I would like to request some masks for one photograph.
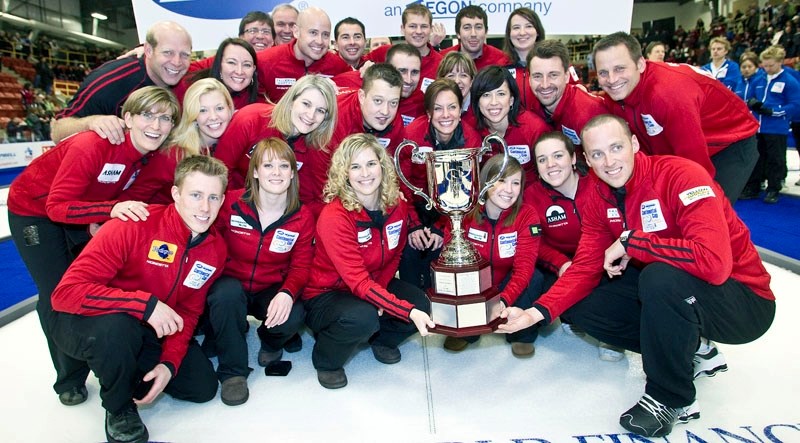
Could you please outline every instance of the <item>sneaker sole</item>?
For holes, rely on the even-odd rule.
[[[147,443],[149,440],[149,432],[145,427],[145,432],[143,438],[141,439],[130,441],[126,441],[116,440],[112,438],[106,428],[106,436],[108,440],[109,443]]]
[[[695,379],[706,377],[710,378],[715,376],[718,373],[723,372],[727,372],[728,368],[726,364],[707,370],[702,371],[695,373],[694,378]]]
[[[688,423],[691,420],[699,419],[700,417],[700,412],[696,412],[696,413],[685,415],[678,416],[677,421],[677,423],[684,424]]]

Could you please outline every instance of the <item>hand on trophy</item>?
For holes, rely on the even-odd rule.
[[[434,250],[441,248],[443,241],[443,237],[440,235],[432,232],[430,228],[426,227],[410,233],[409,236],[409,242],[414,249],[421,250],[431,249]]]
[[[421,336],[426,336],[430,334],[427,328],[431,328],[435,327],[435,323],[433,322],[428,314],[416,308],[411,310],[409,317],[415,325],[419,332]]]
[[[543,315],[538,310],[534,308],[526,310],[516,307],[507,307],[501,312],[500,317],[507,319],[507,322],[499,325],[496,332],[503,333],[512,333],[524,329],[533,325],[544,319]]]

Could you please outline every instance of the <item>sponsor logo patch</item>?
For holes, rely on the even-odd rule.
[[[398,246],[401,236],[402,227],[403,221],[401,220],[390,224],[386,226],[386,231],[388,243],[388,247],[390,250],[394,249]]]
[[[681,201],[685,207],[694,202],[705,198],[716,197],[713,190],[710,186],[699,186],[682,192],[678,195]]]
[[[481,242],[486,242],[488,238],[488,233],[484,231],[481,231],[474,228],[470,228],[468,232],[468,238]]]
[[[269,248],[270,251],[278,253],[286,253],[291,251],[299,235],[299,233],[282,229],[277,229],[274,235]]]
[[[511,156],[518,160],[520,164],[528,164],[531,160],[530,149],[528,145],[508,145],[508,151]]]
[[[115,183],[119,181],[127,165],[121,164],[106,163],[103,167],[96,180],[100,183]]]
[[[159,240],[152,240],[148,254],[148,259],[160,262],[169,263],[173,263],[177,250],[177,245]]]
[[[546,209],[546,220],[548,224],[553,224],[561,222],[566,221],[567,217],[566,211],[559,205],[552,205]]]
[[[207,282],[216,270],[216,268],[198,260],[193,264],[189,273],[183,283],[186,286],[193,289],[199,289]]]
[[[278,86],[291,86],[295,84],[296,80],[295,78],[276,78],[275,81],[275,85]]]
[[[651,115],[647,114],[642,114],[641,117],[645,126],[646,131],[649,136],[655,136],[661,133],[664,129]]]
[[[241,216],[235,215],[232,214],[230,218],[230,225],[233,227],[252,230],[254,228],[246,222]]]

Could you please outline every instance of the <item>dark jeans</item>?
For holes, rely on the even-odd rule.
[[[433,261],[437,259],[441,252],[441,248],[434,250],[428,249],[421,251],[415,249],[408,243],[404,248],[398,268],[400,281],[401,280],[424,290],[432,287],[432,276],[430,267]]]
[[[99,379],[102,404],[107,411],[115,413],[131,404],[134,391],[143,376],[159,363],[162,350],[162,342],[148,325],[127,314],[114,314],[95,316],[86,316],[61,313],[56,313],[52,327],[54,341],[60,350],[75,359],[86,363]],[[205,357],[196,341],[191,339],[185,356],[177,373],[163,390],[175,398],[199,403],[206,402],[215,397],[218,384],[211,362]]]
[[[302,327],[305,313],[302,303],[298,302],[294,303],[288,318],[283,324],[270,328],[263,326],[269,304],[277,294],[281,286],[277,284],[257,293],[245,292],[240,281],[232,277],[222,276],[210,288],[207,300],[207,317],[203,329],[206,335],[205,340],[211,340],[218,356],[218,365],[217,372],[219,380],[223,381],[234,376],[247,376],[250,372],[248,365],[248,351],[246,335],[248,329],[247,314],[252,315],[262,322],[257,331],[263,347],[271,351],[278,351]]]
[[[758,150],[759,156],[755,168],[750,176],[746,187],[753,192],[759,192],[761,183],[766,179],[768,183],[767,187],[767,191],[780,191],[782,187],[782,183],[785,179],[787,175],[786,157],[787,143],[787,135],[773,134],[764,134],[758,133]]]
[[[544,275],[539,269],[536,269],[528,285],[515,301],[512,306],[524,309],[531,308],[543,293]],[[524,343],[533,343],[538,336],[538,331],[541,324],[538,323],[532,326],[510,334],[506,334],[506,341],[509,343],[519,342]],[[512,274],[508,274],[498,287],[502,291],[507,284]],[[472,343],[477,342],[480,336],[469,336],[464,338],[467,342]]]
[[[721,186],[726,196],[733,205],[737,200],[748,182],[748,178],[753,170],[759,157],[757,148],[756,137],[752,136],[745,139],[735,142],[711,157],[711,160],[716,170],[716,174],[714,178]]]
[[[82,361],[76,360],[60,351],[54,344],[50,330],[55,313],[52,309],[51,295],[69,266],[78,255],[89,239],[85,226],[58,224],[46,218],[21,216],[9,211],[8,216],[10,229],[14,243],[39,292],[39,296],[36,309],[42,329],[46,338],[52,362],[56,372],[57,378],[53,388],[59,394],[84,385],[90,368]]]
[[[621,277],[610,280],[606,279],[587,297],[562,314],[562,318],[581,327],[600,341],[636,352],[641,353],[646,377],[645,392],[669,407],[685,407],[695,400],[696,391],[693,382],[693,357],[699,345],[701,336],[721,343],[740,344],[751,342],[765,333],[771,324],[775,313],[775,302],[760,297],[743,284],[730,278],[721,285],[712,285],[681,270],[663,263],[653,263],[640,270],[628,268]]]
[[[315,334],[316,341],[312,354],[313,365],[318,370],[331,371],[340,369],[353,354],[359,344],[369,341],[374,344],[395,348],[407,338],[418,331],[411,320],[403,321],[385,313],[379,317],[377,307],[347,291],[333,291],[324,293],[305,302],[307,311],[306,323]],[[423,312],[430,313],[430,302],[423,291],[412,285],[397,279],[392,279],[386,289],[399,298],[407,301]]]

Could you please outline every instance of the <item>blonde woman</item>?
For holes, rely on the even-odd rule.
[[[185,156],[202,154],[213,156],[218,139],[226,130],[233,114],[233,103],[226,86],[217,80],[209,78],[199,80],[190,86],[184,95],[183,110],[180,122],[173,132],[170,146],[152,159],[152,167],[146,168],[129,189],[124,192],[124,197],[151,203],[168,204],[173,200],[171,194],[174,172],[178,164]]]
[[[417,330],[423,337],[434,324],[429,317],[430,303],[422,290],[394,278],[407,237],[409,213],[406,204],[401,200],[396,175],[389,155],[374,136],[361,133],[346,137],[334,153],[323,197],[327,203],[317,221],[316,251],[308,284],[302,296],[307,312],[306,323],[317,335],[312,358],[321,385],[329,389],[343,388],[348,382],[343,366],[360,344],[369,340],[375,359],[385,364],[393,364],[402,360],[398,345]]]
[[[335,87],[332,81],[320,75],[311,74],[300,78],[274,106],[269,104],[252,104],[237,112],[225,134],[220,138],[215,156],[226,164],[230,171],[230,188],[234,189],[243,188],[249,164],[252,147],[260,140],[270,137],[277,137],[287,142],[294,152],[299,165],[300,200],[309,206],[316,215],[322,207],[322,190],[325,183],[332,150],[329,146],[337,118],[337,109]]]

